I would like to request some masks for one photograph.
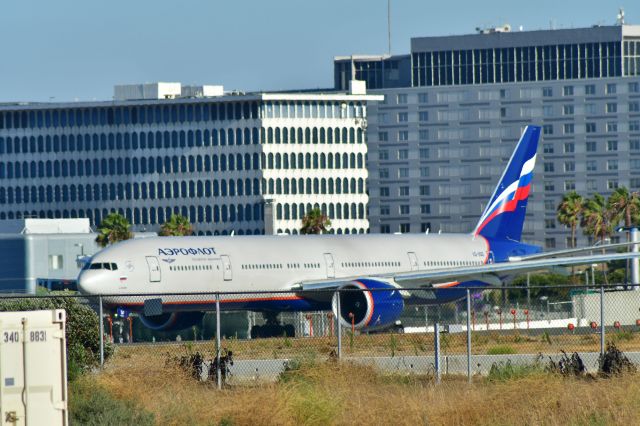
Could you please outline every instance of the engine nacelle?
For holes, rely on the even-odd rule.
[[[155,331],[179,331],[193,326],[199,324],[204,316],[204,312],[174,312],[155,316],[145,316],[141,313],[139,317],[144,326]]]
[[[342,291],[334,295],[332,301],[332,309],[334,314],[343,326],[349,327],[353,325],[355,329],[368,330],[387,327],[393,324],[400,316],[404,308],[404,302],[399,290],[394,285],[380,280],[368,279],[360,279],[341,286],[339,290],[347,290],[352,289],[352,291]],[[340,311],[338,314],[337,298],[340,293]]]

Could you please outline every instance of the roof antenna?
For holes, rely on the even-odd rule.
[[[625,15],[624,10],[621,6],[619,9],[619,13],[617,15],[617,24],[620,25],[624,25],[625,23],[624,19]]]

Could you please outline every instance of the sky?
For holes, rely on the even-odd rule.
[[[232,1],[210,0],[121,0],[99,1],[75,0],[3,1],[0,10],[0,102],[27,101],[84,101],[113,99],[113,85],[173,80],[185,84],[222,84],[226,89],[244,91],[328,88],[333,86],[333,57],[338,55],[387,53],[387,0],[236,0]],[[391,50],[393,54],[409,54],[411,37],[467,34],[475,32],[475,28],[510,24],[515,31],[521,26],[526,30],[614,25],[619,7],[624,7],[626,23],[640,24],[640,1],[577,0],[539,0],[531,1],[467,0],[461,1],[391,0]]]

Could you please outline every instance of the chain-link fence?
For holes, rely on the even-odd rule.
[[[488,375],[496,365],[526,366],[556,364],[564,354],[578,353],[588,372],[599,369],[599,357],[611,342],[634,363],[640,364],[640,290],[618,287],[553,286],[548,287],[473,289],[442,288],[438,289],[354,289],[316,292],[236,293],[82,297],[68,295],[77,303],[91,307],[100,317],[99,327],[104,338],[100,345],[103,360],[105,343],[113,353],[106,365],[114,369],[137,366],[148,370],[179,366],[188,369],[198,380],[212,380],[216,385],[273,380],[297,363],[342,360],[370,364],[383,371],[413,374],[433,375],[437,380],[443,375]],[[55,300],[48,296],[29,300]],[[452,300],[442,304],[432,304],[436,300]]]

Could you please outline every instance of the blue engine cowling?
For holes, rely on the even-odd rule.
[[[204,316],[204,312],[175,312],[154,316],[145,316],[141,313],[139,317],[144,326],[155,331],[177,331],[185,329],[201,323],[202,319]]]
[[[353,325],[355,329],[364,330],[383,328],[393,325],[400,316],[404,308],[404,301],[398,289],[391,284],[383,281],[371,279],[362,279],[345,284],[339,288],[340,292],[333,296],[332,303],[332,309],[335,316],[339,318],[342,325],[349,328]],[[338,314],[337,297],[340,293],[340,311]]]

